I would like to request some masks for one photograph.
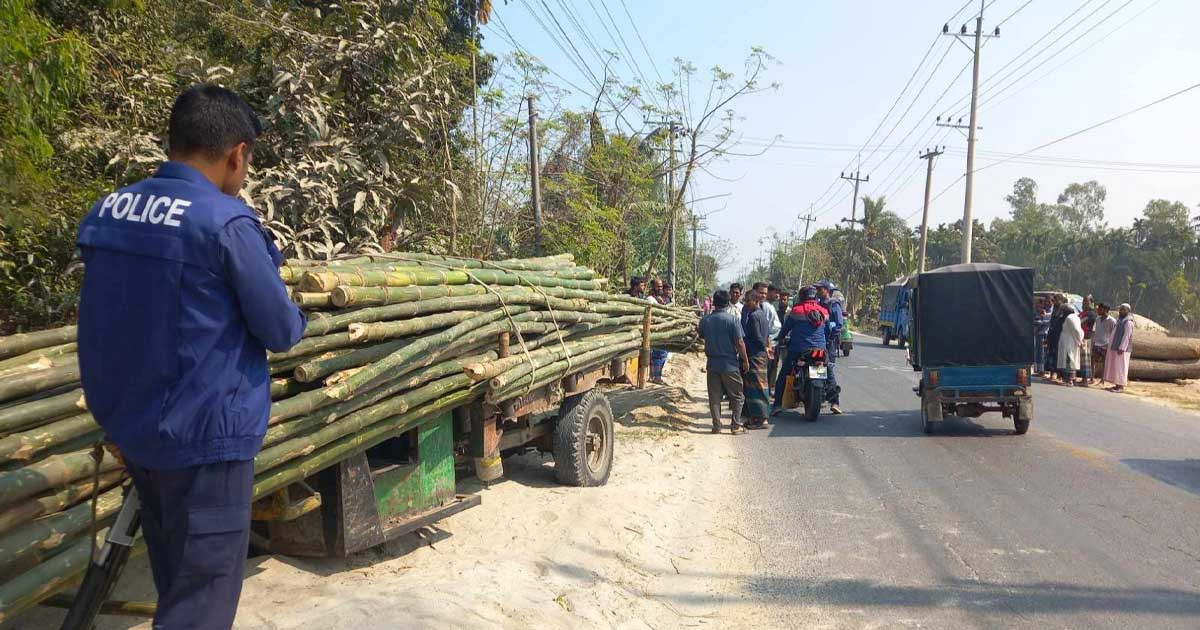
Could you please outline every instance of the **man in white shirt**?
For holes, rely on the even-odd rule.
[[[743,293],[743,286],[739,283],[731,283],[729,288],[730,302],[725,310],[734,316],[739,322],[741,321],[742,305],[741,300]]]
[[[1092,371],[1093,379],[1103,383],[1105,361],[1107,350],[1117,323],[1116,319],[1110,315],[1110,307],[1103,303],[1096,306],[1097,318],[1093,326],[1091,341],[1092,347]]]

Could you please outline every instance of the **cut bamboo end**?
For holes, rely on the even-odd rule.
[[[368,341],[370,332],[368,324],[356,323],[349,324],[349,339],[353,342],[361,342]]]

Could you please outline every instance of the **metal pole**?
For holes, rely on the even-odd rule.
[[[943,150],[936,149],[928,150],[919,157],[927,161],[927,175],[925,191],[922,222],[921,226],[918,269],[918,273],[924,273],[926,265],[926,252],[929,208],[930,204],[931,185],[933,158],[942,154]]]
[[[803,287],[805,267],[806,266],[807,248],[810,224],[816,218],[810,214],[800,218],[805,221],[804,242],[802,246],[802,260],[799,275],[799,286]]]
[[[674,286],[676,281],[676,227],[675,196],[674,192],[675,180],[675,137],[676,127],[673,122],[669,126],[670,148],[670,167],[668,171],[668,184],[667,188],[668,204],[668,241],[667,246],[668,250],[667,263],[667,282]]]
[[[537,134],[535,100],[534,95],[528,95],[529,137],[530,168],[531,182],[531,196],[534,218],[534,247],[535,255],[539,256],[543,255],[543,241],[542,237],[543,221],[540,193],[539,155]]]
[[[970,263],[972,259],[973,205],[973,190],[975,147],[976,141],[978,97],[980,70],[980,59],[982,35],[982,22],[984,6],[984,0],[980,0],[981,4],[981,9],[976,21],[973,67],[973,77],[968,135],[968,143],[963,226],[962,257],[962,263]]]

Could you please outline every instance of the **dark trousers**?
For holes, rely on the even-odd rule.
[[[719,372],[707,371],[706,376],[707,393],[713,427],[721,427],[721,404],[723,398],[728,398],[732,417],[731,426],[735,428],[742,425],[741,416],[744,400],[743,379],[740,372]]]
[[[768,360],[768,383],[774,384],[776,382],[778,373],[781,355],[787,352],[783,347],[776,346],[774,356],[775,357]]]
[[[251,495],[254,481],[254,461],[221,462],[173,470],[149,470],[127,461],[126,466],[138,491],[142,504],[141,522],[159,602],[153,624],[154,630],[226,630],[232,626],[240,596],[249,537]]]
[[[830,341],[827,351],[826,363],[827,371],[827,380],[826,384],[827,400],[832,405],[840,405],[840,392],[837,382],[835,372],[835,367],[840,341]]]

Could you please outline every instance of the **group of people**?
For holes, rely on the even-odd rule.
[[[643,277],[632,277],[630,284],[630,295],[639,299],[643,299],[654,304],[668,305],[674,303],[674,289],[672,285],[656,277],[650,279],[649,284]],[[668,350],[652,349],[650,367],[650,382],[659,385],[666,385],[663,375],[669,356]]]
[[[728,400],[731,414],[731,433],[736,435],[769,426],[768,418],[781,412],[787,380],[799,360],[812,350],[826,351],[828,371],[827,398],[833,414],[840,414],[840,395],[834,371],[834,363],[842,329],[845,325],[843,299],[832,281],[824,281],[802,289],[796,304],[791,304],[787,293],[765,282],[756,282],[747,293],[739,282],[731,284],[728,290],[717,290],[711,298],[711,307],[700,321],[699,332],[705,343],[708,400],[714,434],[722,430],[722,402]]]
[[[1102,302],[1097,303],[1090,294],[1085,298],[1080,308],[1076,309],[1063,294],[1055,294],[1048,300],[1039,298],[1035,305],[1036,345],[1036,364],[1047,381],[1070,387],[1110,384],[1109,391],[1123,392],[1128,380],[1129,360],[1132,349],[1133,325],[1130,305],[1126,303],[1119,304],[1117,318],[1112,317],[1110,306]]]

